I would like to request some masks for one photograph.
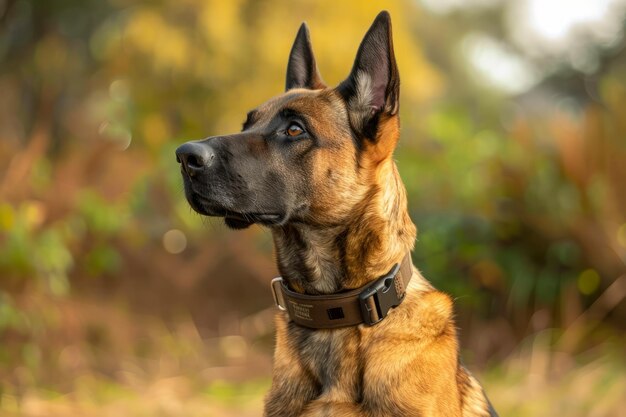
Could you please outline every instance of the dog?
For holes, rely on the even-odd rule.
[[[360,44],[350,76],[335,88],[327,87],[318,71],[307,26],[303,22],[294,41],[287,66],[286,91],[249,112],[240,133],[187,142],[175,151],[182,173],[186,198],[193,209],[202,215],[222,217],[229,228],[242,229],[256,223],[270,228],[273,237],[280,276],[271,285],[277,305],[276,326],[277,335],[271,388],[265,399],[265,417],[313,416],[497,416],[478,381],[461,365],[451,297],[435,290],[412,264],[410,257],[417,231],[408,214],[406,192],[392,157],[399,138],[399,76],[394,54],[390,16],[385,10],[378,15]]]

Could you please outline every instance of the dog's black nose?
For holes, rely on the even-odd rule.
[[[181,163],[183,168],[188,175],[193,176],[208,168],[212,163],[215,157],[215,153],[211,147],[205,144],[197,142],[187,142],[176,149],[176,156],[177,162]]]

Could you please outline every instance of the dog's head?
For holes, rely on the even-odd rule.
[[[378,187],[379,173],[390,159],[398,139],[399,78],[393,50],[390,18],[388,12],[380,12],[361,43],[350,76],[334,89],[326,86],[318,72],[306,23],[300,27],[289,57],[286,80],[286,92],[269,100],[250,111],[240,133],[213,137],[185,143],[176,150],[176,157],[181,164],[186,196],[191,206],[200,214],[224,217],[227,225],[233,228],[243,228],[255,223],[272,226],[295,222],[324,225],[340,224],[348,219],[355,206],[368,197],[373,187]]]

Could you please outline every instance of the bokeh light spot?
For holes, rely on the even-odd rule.
[[[584,24],[588,22],[602,21],[603,17],[608,13],[612,0],[596,0],[592,1],[584,0],[553,0],[548,2],[540,0],[528,0],[526,2],[529,9],[529,20],[532,28],[543,36],[548,39],[556,39],[563,38],[578,25]]]
[[[531,88],[538,80],[535,68],[525,58],[509,48],[503,43],[487,35],[480,33],[469,33],[462,41],[462,52],[470,65],[471,69],[478,81],[509,94],[518,94]]]
[[[118,101],[123,102],[129,99],[130,94],[130,90],[129,83],[125,80],[119,79],[112,82],[109,87],[109,94],[112,99]]]
[[[33,229],[38,227],[43,224],[46,218],[46,208],[41,202],[35,201],[29,201],[24,203],[22,207],[22,211],[27,224],[29,228]]]
[[[593,269],[586,269],[579,275],[577,283],[580,292],[585,295],[589,295],[593,293],[598,289],[600,282],[600,277],[598,273]]]
[[[177,229],[173,229],[166,232],[163,236],[162,242],[164,247],[167,252],[174,254],[178,254],[184,251],[187,245],[187,239],[185,234],[181,231]]]
[[[103,137],[114,142],[119,150],[123,151],[129,148],[132,141],[132,133],[124,126],[122,124],[106,121],[101,123],[97,132]]]
[[[13,209],[11,205],[4,203],[0,205],[0,230],[10,230],[13,226],[15,222],[15,214]]]

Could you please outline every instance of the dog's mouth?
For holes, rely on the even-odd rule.
[[[223,217],[226,225],[234,229],[243,229],[255,223],[259,223],[268,226],[276,225],[280,224],[284,221],[285,215],[276,213],[240,213],[227,211]]]
[[[272,212],[238,212],[227,209],[215,204],[210,204],[197,194],[194,193],[188,196],[188,201],[193,209],[197,212],[202,215],[214,217],[222,217],[228,227],[235,229],[243,229],[248,227],[253,224],[258,223],[267,226],[279,225],[284,223],[287,217],[286,213]]]

